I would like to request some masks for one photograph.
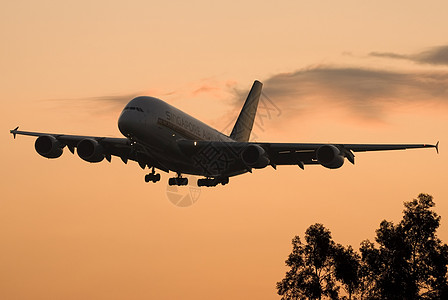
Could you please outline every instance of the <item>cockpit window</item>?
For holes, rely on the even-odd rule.
[[[123,109],[125,110],[135,110],[141,112],[143,112],[143,109],[139,107],[132,106],[128,106]]]

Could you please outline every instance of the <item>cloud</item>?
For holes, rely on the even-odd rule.
[[[409,105],[430,105],[441,104],[448,105],[448,72],[398,72],[376,69],[349,67],[316,66],[288,73],[276,74],[264,80],[264,92],[282,112],[288,119],[306,114],[311,115],[320,111],[329,111],[344,110],[352,116],[366,120],[381,120],[388,115],[388,112]],[[239,90],[234,92],[237,100],[234,105],[240,107],[248,91],[243,92]]]
[[[133,98],[143,94],[144,93],[138,92],[132,92],[134,93],[119,94],[115,94],[99,96],[84,97],[78,98],[70,98],[48,99],[44,99],[44,101],[59,102],[78,102],[82,103],[87,102],[104,103],[117,104],[125,104],[127,103]]]
[[[448,107],[448,71],[443,70],[435,71],[395,71],[358,66],[352,67],[328,65],[316,65],[291,72],[274,74],[263,80],[264,88],[257,115],[264,116],[263,122],[282,114],[283,121],[306,116],[313,116],[321,112],[345,112],[348,117],[364,121],[384,121],[392,112],[411,105]],[[176,106],[180,103],[184,104],[189,101],[196,105],[202,103],[213,101],[221,106],[222,117],[233,122],[235,117],[239,112],[250,88],[245,84],[243,88],[234,81],[225,81],[212,78],[207,78],[195,82],[191,82],[173,91],[150,90],[143,92],[139,92],[74,99],[58,100],[57,104],[65,110],[67,104],[81,108],[89,113],[116,114],[133,98],[140,95],[145,95],[158,97]],[[434,48],[414,55],[405,55],[394,53],[371,52],[371,56],[426,62],[436,64],[443,64],[447,58],[448,46]]]
[[[369,54],[370,56],[387,58],[398,59],[403,59],[412,61],[416,63],[422,64],[441,65],[448,65],[448,45],[443,45],[445,46],[434,47],[422,52],[414,54],[408,55],[396,53],[388,52],[372,52]]]
[[[343,68],[322,66],[309,69],[305,69],[290,73],[277,74],[264,81],[266,87],[265,90],[270,96],[292,97],[309,96],[313,94],[333,96],[332,98],[349,100],[354,103],[385,99],[399,98],[405,100],[414,100],[429,97],[443,98],[448,96],[447,89],[448,72],[430,73],[432,72],[422,72],[406,73],[364,68]]]
[[[118,105],[122,106],[126,104],[132,99],[140,95],[143,95],[144,93],[139,92],[136,92],[132,93],[116,95],[100,96],[82,98],[77,100],[81,101],[85,101],[99,103],[105,103],[113,105],[113,106]]]
[[[427,51],[422,52],[416,55],[416,60],[425,63],[436,65],[448,65],[448,45],[444,46],[442,46],[433,48]]]
[[[90,115],[101,116],[114,116],[132,99],[143,94],[138,92],[133,93],[119,94],[77,98],[44,99],[42,101],[51,107],[49,108],[72,115],[76,114],[81,111],[82,111]]]
[[[212,99],[218,101],[225,101],[232,97],[232,91],[237,83],[231,80],[223,81],[212,78],[207,78],[198,82],[194,82],[185,87],[178,90],[177,98],[181,98],[184,102],[186,98],[187,99],[202,99],[202,98],[210,100]]]
[[[401,59],[411,60],[412,59],[411,56],[407,55],[400,54],[396,53],[388,52],[372,52],[368,54],[370,55],[368,56],[380,57],[384,58]]]
[[[42,99],[42,101],[50,105],[51,109],[66,111],[82,111],[88,114],[110,116],[114,116],[122,110],[126,104],[134,98],[140,96],[149,96],[159,98],[176,106],[178,102],[184,103],[191,101],[191,103],[197,102],[214,100],[221,102],[227,101],[232,98],[234,85],[236,85],[236,81],[221,81],[210,78],[206,78],[195,82],[191,82],[174,90],[149,89],[119,94],[114,94],[74,98]]]
[[[275,74],[264,80],[264,92],[285,112],[285,116],[292,115],[312,114],[324,110],[344,110],[350,115],[365,120],[382,120],[387,117],[389,112],[414,105],[423,106],[448,107],[448,71],[443,70],[435,71],[416,70],[412,71],[392,71],[388,69],[371,68],[360,66],[351,67],[327,65],[318,65],[287,73]],[[425,51],[410,55],[390,52],[370,52],[370,56],[411,61],[419,64],[448,65],[448,45],[446,46],[432,47]],[[244,99],[239,90],[238,97]]]
[[[192,94],[195,96],[201,94],[207,94],[211,93],[220,92],[220,88],[215,86],[206,85],[202,85],[193,91]]]

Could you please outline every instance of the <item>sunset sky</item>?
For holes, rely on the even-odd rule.
[[[361,240],[373,238],[382,219],[399,222],[402,216],[403,204],[423,192],[434,196],[436,212],[443,217],[438,236],[448,243],[448,1],[442,1],[227,1],[19,1],[4,1],[0,13],[0,93],[2,104],[0,127],[2,169],[0,205],[0,296],[1,300],[20,299],[279,299],[275,287],[287,271],[284,262],[291,250],[291,240],[296,235],[303,237],[307,227],[319,221],[330,230],[336,242],[358,249]],[[440,143],[440,155],[431,149],[356,154],[356,162],[333,171],[320,166],[267,168],[230,179],[229,185],[201,189],[199,198],[192,206],[180,207],[172,203],[174,191],[166,186],[172,174],[161,173],[162,179],[158,184],[145,184],[145,171],[132,161],[125,165],[116,157],[109,163],[89,164],[66,150],[61,158],[49,161],[34,151],[34,138],[19,135],[15,141],[8,131],[18,126],[28,131],[121,137],[116,121],[122,109],[134,96],[145,95],[158,97],[228,134],[254,79],[264,83],[264,92],[252,138],[258,141],[287,142],[386,143]],[[176,195],[187,195],[191,188],[183,186]]]

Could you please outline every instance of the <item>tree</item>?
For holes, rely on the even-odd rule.
[[[330,231],[321,224],[315,224],[306,229],[304,245],[298,236],[292,240],[293,250],[286,261],[286,265],[290,268],[283,280],[277,283],[278,294],[284,299],[320,299],[324,298],[339,299],[339,291],[342,286],[347,293],[350,300],[354,295],[359,299],[377,300],[382,299],[448,299],[448,245],[442,243],[436,234],[441,218],[433,210],[434,204],[432,196],[425,194],[420,194],[416,199],[404,203],[403,219],[397,224],[384,220],[376,231],[375,243],[366,240],[361,243],[360,252],[361,256],[354,251],[351,246],[345,247],[336,243],[332,240]]]
[[[440,217],[431,209],[435,206],[432,196],[425,194],[420,194],[417,199],[404,203],[403,220],[395,226],[392,222],[385,221],[381,222],[380,227],[376,232],[376,241],[379,245],[378,249],[368,240],[363,242],[360,249],[362,256],[363,270],[362,274],[363,292],[370,299],[441,299],[447,296],[448,285],[447,280],[448,246],[436,237],[436,231],[440,224]]]
[[[348,299],[352,299],[352,295],[357,291],[360,284],[359,278],[360,266],[360,258],[359,254],[355,253],[351,246],[349,246],[346,248],[341,245],[337,244],[335,248],[334,255],[333,259],[334,259],[335,276],[337,280],[341,282],[345,290],[348,294]]]
[[[280,282],[277,283],[278,294],[282,295],[282,299],[322,299],[322,296],[326,296],[332,299],[338,299],[338,288],[335,280],[333,259],[336,246],[331,237],[331,232],[321,224],[313,224],[305,231],[305,238],[306,244],[302,244],[298,235],[292,240],[293,250],[286,261],[286,265],[291,268],[286,274],[285,278]]]
[[[416,295],[422,298],[439,299],[442,294],[445,293],[448,285],[446,280],[448,259],[447,250],[447,245],[442,243],[440,239],[436,237],[436,231],[440,224],[441,217],[430,209],[435,206],[432,196],[425,194],[420,194],[417,199],[405,203],[404,217],[400,224],[410,251],[409,268],[409,276],[416,289]]]
[[[373,296],[375,295],[382,299],[409,299],[409,294],[413,294],[415,287],[411,286],[411,282],[407,270],[407,262],[410,256],[410,252],[404,240],[399,226],[394,226],[392,222],[382,221],[377,232],[376,242],[381,246],[377,251],[374,244],[367,241],[363,242],[360,250],[362,254],[362,259],[366,264],[369,276],[368,280],[374,280],[368,284],[373,290],[367,292],[371,298],[378,298]]]
[[[359,274],[359,290],[361,299],[368,299],[372,300],[376,299],[380,299],[379,293],[376,284],[380,276],[380,251],[376,249],[373,243],[365,239],[361,244],[360,250],[362,257]]]

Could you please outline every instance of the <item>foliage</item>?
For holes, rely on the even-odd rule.
[[[425,194],[420,194],[417,199],[404,203],[405,209],[403,213],[403,218],[396,226],[391,222],[383,221],[377,231],[376,240],[379,246],[378,250],[370,241],[365,241],[361,247],[362,260],[369,272],[371,284],[366,292],[370,295],[376,295],[383,299],[442,299],[447,290],[447,270],[448,258],[447,245],[442,243],[436,236],[436,231],[440,224],[440,217],[431,209],[435,206],[432,196]]]
[[[361,243],[360,250],[360,255],[353,250],[351,246],[345,247],[336,243],[332,240],[330,231],[321,224],[314,224],[305,231],[305,245],[297,235],[293,240],[293,250],[286,261],[286,265],[290,268],[283,280],[277,283],[278,294],[284,299],[339,299],[340,287],[344,289],[349,299],[423,299],[448,299],[448,246],[437,237],[436,232],[440,224],[440,217],[431,209],[435,206],[432,196],[425,194],[420,194],[416,199],[404,203],[403,219],[397,224],[384,220],[376,231],[375,243],[366,240]]]
[[[330,231],[321,224],[314,224],[307,229],[305,233],[305,238],[306,244],[302,244],[298,235],[292,240],[293,250],[286,261],[286,265],[292,269],[286,273],[286,277],[282,281],[277,283],[278,293],[283,296],[282,299],[301,299],[305,298],[312,299],[320,299],[324,296],[328,296],[335,300],[337,296],[337,290],[335,287],[333,271],[332,254],[334,247],[334,243],[331,237]]]
[[[306,244],[302,244],[298,235],[292,240],[293,250],[286,261],[286,265],[292,269],[286,273],[286,277],[282,281],[277,283],[278,293],[283,296],[282,299],[321,299],[323,296],[331,299],[339,299],[339,286],[335,283],[340,279],[347,288],[348,292],[351,293],[357,288],[357,269],[359,265],[359,256],[353,252],[351,247],[346,249],[341,245],[336,245],[332,239],[330,231],[321,224],[314,224],[307,229],[305,235]]]
[[[357,291],[360,285],[360,278],[359,274],[361,270],[360,258],[359,254],[356,253],[350,245],[346,248],[341,245],[337,244],[335,250],[333,259],[335,268],[335,275],[336,279],[340,282],[349,296],[348,298],[352,300],[352,295]]]

